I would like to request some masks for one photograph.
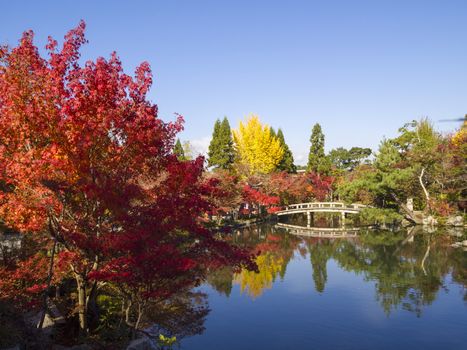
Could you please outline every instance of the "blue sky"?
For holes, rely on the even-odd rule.
[[[86,20],[88,44],[82,50],[83,58],[107,57],[115,49],[123,62],[127,72],[132,72],[139,62],[149,61],[156,80],[149,97],[159,105],[160,115],[165,120],[173,119],[173,112],[181,113],[186,119],[185,130],[180,136],[182,140],[189,140],[201,151],[208,144],[215,119],[227,116],[234,128],[250,111],[259,114],[262,121],[277,128],[281,127],[298,163],[304,163],[308,151],[311,128],[318,121],[326,134],[326,148],[358,146],[376,148],[383,135],[391,138],[404,123],[425,116],[430,117],[440,131],[454,130],[459,123],[437,123],[441,119],[461,118],[467,111],[467,1],[443,0],[317,1],[193,0],[117,1],[26,1],[2,1],[2,18],[0,22],[0,42],[15,45],[24,29],[34,29],[38,46],[44,47],[48,34],[59,39],[82,19]]]

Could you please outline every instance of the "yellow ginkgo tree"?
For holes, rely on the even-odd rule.
[[[250,114],[245,123],[240,122],[238,130],[233,130],[233,135],[238,157],[237,161],[239,165],[245,167],[250,174],[261,173],[266,174],[275,170],[283,157],[284,151],[277,137],[271,133],[270,126],[261,124],[258,115]]]

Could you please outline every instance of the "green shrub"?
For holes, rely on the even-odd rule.
[[[380,224],[395,224],[399,223],[403,220],[403,216],[393,209],[371,208],[365,208],[358,214],[361,223],[365,225]]]

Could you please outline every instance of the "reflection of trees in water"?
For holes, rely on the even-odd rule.
[[[451,255],[452,265],[452,277],[453,281],[460,284],[464,286],[464,301],[467,302],[467,253],[459,249],[455,249]]]
[[[214,289],[228,297],[230,296],[232,288],[233,276],[234,274],[232,268],[228,267],[224,267],[215,270],[209,273],[207,279],[207,283],[211,285]]]
[[[188,337],[202,334],[205,330],[205,321],[210,311],[206,294],[188,289],[183,289],[169,298],[162,300],[148,299],[145,304],[139,327],[137,331],[125,327],[125,311],[120,296],[115,294],[115,290],[110,286],[105,286],[97,300],[99,307],[100,328],[96,329],[95,334],[99,333],[99,341],[103,349],[114,349],[117,342],[125,343],[131,338],[143,335],[153,340],[155,347],[161,334],[169,338],[175,337],[177,343]],[[72,325],[65,325],[57,330],[55,341],[67,343],[73,338],[73,330]]]
[[[278,276],[284,278],[288,264],[296,251],[303,256],[308,250],[313,271],[312,275],[316,291],[323,293],[327,280],[327,261],[334,259],[343,270],[363,275],[366,281],[373,281],[375,285],[376,298],[387,314],[398,307],[420,315],[424,307],[431,304],[436,298],[440,290],[446,289],[444,279],[450,272],[454,282],[467,286],[467,256],[462,250],[449,248],[450,238],[441,232],[424,232],[420,227],[398,232],[369,230],[361,232],[358,239],[346,240],[342,239],[300,238],[266,226],[260,226],[247,229],[234,236],[234,240],[240,245],[249,247],[259,254],[257,261],[260,273],[243,271],[235,276],[231,270],[217,271],[208,278],[208,282],[217,290],[229,296],[233,280],[240,285],[242,291],[246,290],[253,297],[259,297],[266,288],[270,288]],[[467,292],[464,297],[467,301]]]
[[[151,325],[147,330],[147,332],[157,338],[161,334],[176,337],[178,341],[190,336],[202,334],[205,329],[204,325],[206,318],[210,311],[208,306],[206,294],[198,292],[185,292],[177,295],[168,302],[160,303],[149,305],[146,318],[146,324]]]
[[[335,249],[336,241],[328,239],[310,238],[312,239],[306,239],[308,251],[309,251],[313,274],[312,274],[316,291],[320,293],[324,291],[327,280],[327,262],[332,256]]]
[[[297,247],[301,241],[299,238],[282,233],[271,226],[263,225],[259,225],[246,228],[233,233],[230,239],[240,246],[249,248],[253,253],[257,254],[256,261],[259,272],[255,272],[243,270],[238,273],[234,274],[232,270],[226,269],[222,269],[212,272],[208,277],[207,282],[219,292],[229,296],[233,282],[240,285],[241,292],[245,292],[253,298],[260,296],[266,288],[271,288],[274,281],[279,277],[282,279],[285,275],[287,265],[292,258]]]
[[[263,294],[263,291],[270,288],[282,269],[284,262],[283,258],[269,252],[257,256],[256,261],[259,272],[249,271],[244,269],[234,277],[234,282],[239,284],[242,293],[246,291],[253,299]]]
[[[359,241],[342,241],[333,257],[344,270],[363,274],[366,281],[375,281],[376,297],[387,314],[401,304],[404,309],[414,312],[419,316],[424,306],[429,305],[435,300],[438,292],[443,286],[444,277],[449,273],[452,262],[450,249],[446,248],[443,243],[444,237],[438,234],[426,233],[414,236],[414,242],[410,243],[405,239],[407,235],[401,232],[397,233],[387,231],[369,232],[361,235]]]
[[[239,284],[242,292],[246,291],[251,297],[255,298],[261,295],[265,289],[271,288],[273,283],[279,275],[281,279],[285,276],[287,265],[292,258],[295,250],[300,239],[281,233],[271,228],[268,234],[260,236],[261,240],[252,249],[258,254],[256,261],[259,271],[256,273],[251,271],[243,270],[234,276],[234,281]]]

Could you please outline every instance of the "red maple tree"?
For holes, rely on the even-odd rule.
[[[171,123],[163,122],[158,116],[157,106],[148,100],[147,93],[153,81],[149,63],[144,62],[136,70],[134,77],[124,74],[120,60],[114,52],[109,59],[99,58],[80,66],[80,48],[86,41],[84,34],[85,24],[81,23],[67,34],[60,49],[56,41],[50,38],[47,46],[48,58],[43,58],[34,44],[32,31],[25,32],[17,48],[0,48],[0,217],[6,224],[30,235],[40,246],[41,258],[28,257],[41,264],[36,292],[49,287],[58,259],[66,268],[64,274],[74,276],[77,288],[80,329],[86,333],[88,316],[102,281],[109,281],[130,291],[127,298],[165,298],[182,286],[194,283],[200,278],[202,268],[212,262],[251,266],[251,261],[245,252],[218,240],[200,224],[199,217],[212,207],[208,199],[214,183],[202,180],[203,158],[181,162],[173,155],[174,137],[182,128],[182,117]],[[9,267],[19,279],[23,278],[21,267],[31,263],[22,261]]]

